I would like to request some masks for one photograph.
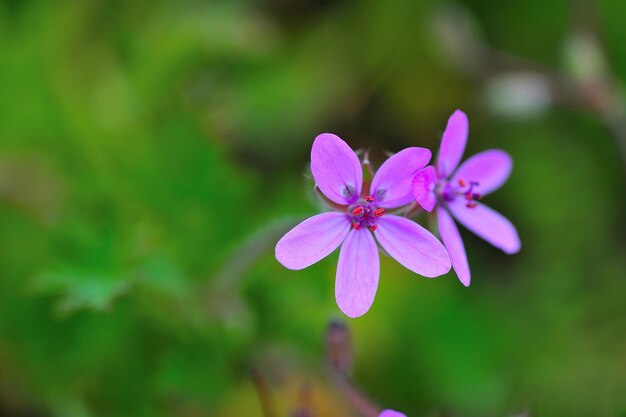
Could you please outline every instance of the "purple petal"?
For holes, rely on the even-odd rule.
[[[317,185],[323,194],[332,201],[339,204],[351,204],[358,198],[362,185],[363,172],[361,164],[356,154],[344,141],[334,134],[325,133],[317,136],[312,146],[311,155],[311,170]]]
[[[406,417],[406,415],[402,413],[392,410],[383,410],[379,415],[378,417]]]
[[[386,215],[378,219],[378,229],[374,232],[379,243],[387,253],[408,269],[426,277],[435,277],[446,273],[450,270],[451,264],[447,252],[442,244],[428,231],[416,223],[406,218],[393,215]]]
[[[460,110],[456,110],[449,119],[443,135],[438,158],[437,171],[441,178],[446,178],[454,172],[460,161],[464,152],[468,135],[468,119],[464,112]]]
[[[288,269],[299,270],[307,267],[317,262],[331,253],[343,242],[351,227],[350,221],[346,214],[337,212],[327,212],[312,217],[299,224],[282,237],[275,247],[275,255],[277,260]]]
[[[521,247],[521,243],[515,228],[509,220],[497,212],[481,203],[477,203],[476,207],[472,208],[466,207],[464,202],[458,200],[448,205],[453,216],[465,227],[494,246],[502,250],[509,255],[518,252]]]
[[[412,190],[413,196],[423,209],[431,213],[437,202],[436,195],[434,191],[437,180],[436,172],[433,166],[429,166],[417,172],[412,182]]]
[[[460,235],[459,231],[452,218],[445,208],[439,207],[437,211],[438,225],[440,235],[449,255],[453,267],[461,283],[467,287],[470,283],[471,276],[463,241]]]
[[[481,195],[485,195],[497,189],[506,182],[511,172],[512,166],[512,160],[508,153],[501,150],[492,149],[474,155],[465,161],[456,172],[453,177],[453,182],[457,183],[459,179],[463,179],[467,183],[474,181],[478,183],[473,190]]]
[[[376,293],[379,279],[379,257],[377,245],[370,231],[362,229],[350,232],[341,247],[337,270],[335,286],[336,301],[340,309],[348,316],[354,318],[365,314],[371,307]]]
[[[370,189],[371,195],[375,197],[379,207],[392,208],[400,207],[413,201],[411,189],[411,183],[415,174],[425,166],[430,161],[431,153],[428,149],[416,147],[412,147],[403,150],[393,155],[383,163],[374,176]]]

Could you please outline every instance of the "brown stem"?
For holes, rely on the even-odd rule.
[[[348,376],[351,370],[353,357],[351,339],[348,327],[342,322],[338,321],[334,321],[329,324],[326,334],[326,357],[327,365],[331,379],[337,387],[344,398],[359,412],[366,417],[378,417],[381,411],[379,407],[354,385]]]
[[[291,417],[314,417],[315,415],[312,405],[312,391],[310,386],[306,383],[301,386],[298,396],[298,403],[296,409],[291,413]]]
[[[378,417],[382,410],[370,399],[362,392],[345,376],[331,370],[331,378],[345,399],[361,414],[366,417]]]
[[[263,412],[264,417],[278,417],[279,415],[276,409],[275,404],[272,398],[269,387],[266,380],[262,375],[256,368],[251,368],[251,377],[256,389],[261,405]]]

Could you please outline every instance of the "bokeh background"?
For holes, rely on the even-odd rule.
[[[262,402],[274,402],[269,417],[360,416],[326,372],[325,332],[330,319],[342,319],[352,333],[354,382],[374,403],[416,416],[626,416],[626,119],[621,85],[626,76],[626,3],[620,0],[582,1],[415,1],[411,0],[71,1],[0,1],[0,416],[153,416],[262,417]],[[516,162],[511,180],[486,202],[516,223],[524,246],[519,255],[507,256],[463,230],[473,273],[472,287],[464,288],[452,273],[433,281],[415,275],[383,256],[378,294],[370,313],[353,321],[342,316],[333,299],[337,253],[303,271],[287,271],[273,258],[274,243],[292,224],[319,211],[307,172],[311,141],[320,132],[336,132],[355,148],[371,149],[374,162],[409,145],[437,148],[447,117],[458,107],[470,116],[468,155],[492,147],[508,150]]]

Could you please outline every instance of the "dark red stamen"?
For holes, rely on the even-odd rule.
[[[471,201],[473,198],[472,194],[468,192],[469,193],[465,193],[465,196],[466,200]]]
[[[466,205],[466,207],[470,208],[474,208],[478,206],[477,205],[476,203],[472,201],[473,202],[468,202]]]
[[[355,208],[352,213],[353,213],[354,216],[359,216],[363,215],[364,212],[364,208],[361,206],[359,206]]]
[[[352,224],[353,229],[358,230],[360,229],[360,223],[356,222]]]
[[[374,225],[369,226],[369,230],[373,232],[378,229],[376,228],[379,227],[375,224],[372,224]]]
[[[374,200],[374,199],[371,195],[367,195],[365,198],[365,199],[368,203],[372,203]]]
[[[482,195],[477,193],[474,193],[472,196],[474,200],[480,200],[482,197]]]
[[[384,215],[386,212],[387,211],[383,208],[377,208],[374,212],[374,216],[376,217],[380,217]]]
[[[467,184],[465,180],[463,179],[458,179],[458,183],[460,187],[465,187]]]

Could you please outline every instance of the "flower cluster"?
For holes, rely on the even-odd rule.
[[[500,187],[506,181],[511,171],[512,163],[509,154],[499,150],[489,150],[473,156],[459,166],[468,137],[468,120],[464,113],[458,110],[450,117],[443,137],[436,166],[427,166],[431,159],[431,153],[428,149],[415,147],[405,149],[388,158],[379,168],[370,181],[364,181],[362,163],[356,153],[339,137],[329,133],[316,136],[311,153],[311,171],[317,187],[328,204],[329,211],[309,218],[292,229],[277,244],[275,250],[276,259],[287,268],[297,270],[305,268],[319,261],[340,247],[335,286],[336,301],[340,309],[349,317],[357,317],[366,313],[373,303],[379,280],[379,247],[406,268],[420,275],[431,278],[445,274],[453,267],[461,282],[468,287],[470,280],[470,272],[463,243],[453,218],[480,237],[509,254],[517,252],[520,248],[520,242],[514,227],[506,218],[479,202],[484,196]],[[439,234],[443,244],[429,231],[401,213],[414,213],[417,206],[436,214]]]

